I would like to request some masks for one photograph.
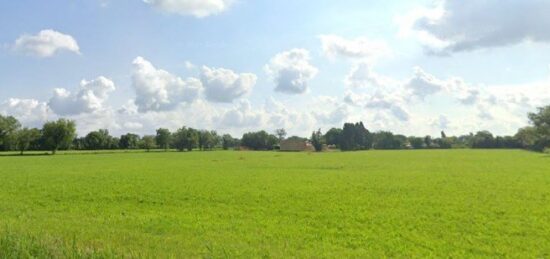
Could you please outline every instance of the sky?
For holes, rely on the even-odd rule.
[[[212,129],[237,136],[245,132],[285,128],[290,135],[309,136],[313,130],[340,127],[346,122],[362,121],[370,131],[386,130],[407,135],[437,135],[443,130],[450,136],[485,130],[501,135],[510,135],[528,124],[527,114],[550,103],[550,7],[550,0],[407,0],[397,1],[347,0],[336,1],[254,0],[46,0],[0,1],[0,114],[16,116],[26,127],[40,127],[44,122],[64,118],[75,120],[80,136],[92,130],[107,129],[114,135],[127,133],[150,134],[161,127],[173,130],[184,126],[202,129]]]

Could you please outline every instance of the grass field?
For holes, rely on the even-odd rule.
[[[212,152],[169,153],[72,154],[49,156],[0,157],[0,257],[121,257],[307,257],[500,257],[537,258],[550,257],[550,156],[522,151],[449,150],[445,151],[380,151],[341,153]]]

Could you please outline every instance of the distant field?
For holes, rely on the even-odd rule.
[[[180,153],[174,152],[126,153],[44,156],[0,156],[0,257],[52,256],[57,257],[103,256],[108,257],[271,257],[275,258],[298,257],[501,257],[536,258],[550,257],[550,156],[522,151],[442,150],[436,151],[388,151],[313,153],[242,152],[229,151]]]

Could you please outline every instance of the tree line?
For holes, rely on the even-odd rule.
[[[459,136],[448,136],[442,131],[439,137],[435,138],[429,136],[421,137],[396,134],[389,131],[370,132],[362,122],[354,123],[345,123],[342,128],[332,128],[323,134],[320,129],[313,132],[309,138],[294,136],[287,138],[285,129],[279,129],[273,134],[263,131],[245,133],[240,139],[227,134],[221,135],[211,130],[200,130],[187,127],[183,127],[173,132],[163,128],[156,129],[156,134],[141,136],[129,133],[116,137],[110,135],[108,130],[104,129],[93,131],[82,137],[78,137],[76,133],[76,125],[74,121],[63,119],[45,123],[41,129],[35,128],[23,128],[17,119],[11,116],[0,116],[0,151],[18,151],[22,154],[28,150],[42,150],[51,151],[53,155],[59,150],[93,150],[144,149],[148,151],[152,149],[174,149],[182,151],[245,148],[252,150],[272,150],[277,149],[282,140],[288,139],[307,141],[318,151],[328,147],[345,151],[351,151],[375,149],[385,150],[392,149],[432,149],[473,148],[494,149],[498,148],[517,149],[527,149],[537,151],[542,151],[550,146],[550,106],[545,106],[528,115],[530,125],[521,129],[513,136],[494,136],[490,131],[481,131]]]

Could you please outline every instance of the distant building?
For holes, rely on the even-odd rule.
[[[280,146],[280,151],[293,152],[314,151],[315,151],[314,147],[312,145],[309,141],[301,139],[295,138],[288,138],[290,139],[283,140],[281,141]]]

